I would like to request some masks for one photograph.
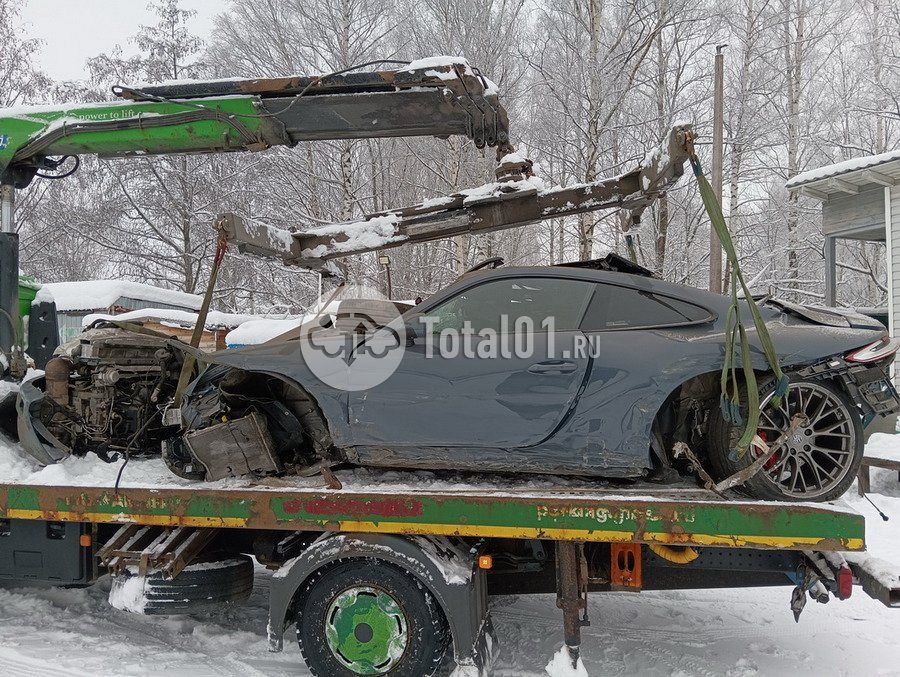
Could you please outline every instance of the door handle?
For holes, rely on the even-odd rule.
[[[536,374],[551,374],[555,373],[562,374],[572,373],[578,368],[574,362],[561,360],[550,360],[533,364],[528,368],[528,372]]]

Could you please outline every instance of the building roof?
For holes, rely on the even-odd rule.
[[[115,315],[104,313],[92,313],[85,316],[82,320],[82,327],[86,327],[98,320],[134,321],[138,322],[145,321],[156,322],[163,325],[176,327],[191,328],[195,326],[199,313],[189,311],[169,309],[146,308]],[[228,313],[212,310],[208,312],[204,328],[211,331],[215,330],[234,329],[251,320],[260,320],[259,316],[244,314]]]
[[[847,160],[804,172],[788,180],[785,185],[789,191],[801,190],[805,195],[823,200],[827,199],[829,195],[837,193],[854,194],[858,192],[860,187],[871,184],[885,186],[900,185],[900,148],[884,153]]]
[[[115,305],[122,298],[139,300],[152,304],[162,304],[188,310],[199,310],[203,300],[200,296],[172,290],[163,289],[147,284],[124,280],[91,280],[42,284],[34,302],[54,301],[59,312],[105,310]]]

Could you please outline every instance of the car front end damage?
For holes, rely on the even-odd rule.
[[[182,477],[207,481],[247,475],[258,477],[281,474],[311,475],[339,461],[323,417],[315,402],[303,389],[275,376],[222,365],[212,365],[187,389],[180,413],[183,433],[163,441],[163,457],[170,470]]]
[[[287,335],[258,346],[198,356],[204,367],[185,392],[180,408],[172,406],[179,371],[189,348],[176,340],[135,327],[108,323],[92,328],[58,350],[44,376],[23,382],[17,404],[20,441],[25,449],[44,465],[93,451],[106,461],[143,455],[161,457],[173,473],[186,479],[212,481],[230,477],[328,474],[328,468],[345,462],[376,466],[360,454],[346,395],[315,381],[298,348],[303,333]],[[846,425],[824,439],[835,447],[829,453],[861,458],[862,444],[846,442],[875,417],[899,410],[900,400],[888,374],[900,341],[886,337],[883,326],[855,317],[824,314],[825,326],[796,310],[780,307],[766,315],[792,383],[802,390],[786,406],[809,406],[811,392],[824,409],[843,404],[843,419],[823,419],[822,426]],[[664,374],[682,386],[666,401],[668,384],[658,382],[647,398],[660,398],[659,436],[655,429],[640,463],[648,468],[668,453],[675,441],[684,441],[701,452],[712,447],[719,379],[713,370],[722,353],[715,343],[717,325],[713,322],[682,330],[654,333],[654,342],[689,334],[696,339],[677,343],[688,357],[678,362],[691,372],[670,369]],[[469,457],[449,447],[422,449],[415,466],[398,462],[394,467],[482,471],[490,467],[479,458],[490,456],[486,444],[482,455]],[[576,398],[553,443],[558,445],[579,420],[597,410]],[[761,418],[761,439],[771,442],[780,436],[792,417],[769,413]],[[615,478],[612,468],[595,464],[567,472],[548,467],[544,472]],[[776,482],[789,471],[801,476],[810,465],[808,460],[784,467],[766,467]],[[789,454],[805,459],[802,439],[775,460],[787,459]],[[583,397],[601,397],[607,385],[598,380]],[[852,462],[833,471],[842,481],[855,473]],[[767,401],[765,374],[760,376],[763,410]],[[725,434],[720,445],[726,454],[734,446]],[[824,433],[806,431],[806,442],[815,446],[814,436]]]

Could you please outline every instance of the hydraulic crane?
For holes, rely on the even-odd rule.
[[[113,90],[120,100],[106,103],[0,110],[0,202],[2,271],[0,275],[0,307],[12,317],[0,324],[0,350],[8,350],[17,342],[14,334],[18,269],[17,240],[13,222],[15,189],[26,188],[35,177],[62,178],[77,170],[80,155],[93,154],[105,157],[260,150],[311,140],[460,135],[470,138],[476,146],[497,148],[497,182],[404,208],[369,215],[357,222],[315,226],[300,225],[292,232],[256,225],[249,227],[237,218],[227,220],[227,236],[241,251],[283,259],[285,263],[323,270],[333,258],[468,233],[485,233],[590,211],[617,208],[630,210],[636,224],[643,209],[677,182],[692,151],[693,134],[689,124],[675,126],[661,147],[648,154],[634,170],[612,178],[568,187],[547,187],[533,174],[531,162],[515,153],[510,141],[508,117],[494,84],[461,58],[434,57],[389,70],[264,79],[166,83],[139,87],[116,86]]]
[[[359,68],[325,75],[203,82],[179,82],[140,87],[117,86],[113,90],[119,101],[0,110],[0,316],[0,352],[8,352],[17,342],[18,243],[14,223],[14,191],[28,186],[35,177],[62,178],[77,170],[80,155],[93,154],[105,157],[236,151],[259,151],[276,146],[291,146],[305,140],[356,139],[405,136],[468,136],[478,148],[496,147],[499,156],[510,152],[508,120],[494,84],[461,58],[433,57],[386,70],[359,72]]]

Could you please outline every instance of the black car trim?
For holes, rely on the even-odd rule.
[[[598,292],[601,286],[614,286],[634,290],[640,294],[644,294],[656,298],[674,300],[694,307],[707,313],[708,317],[698,320],[693,320],[677,323],[670,323],[639,325],[634,325],[623,327],[611,327],[592,329],[583,326],[584,314],[582,320],[581,332],[590,333],[672,328],[676,328],[707,324],[718,319],[718,313],[696,303],[665,294],[646,290],[631,285],[600,281],[594,283],[597,287],[591,296],[591,301]]]

